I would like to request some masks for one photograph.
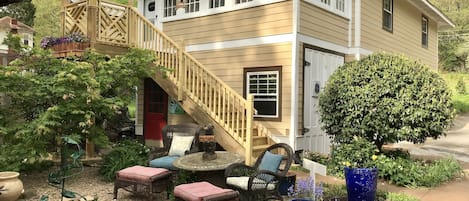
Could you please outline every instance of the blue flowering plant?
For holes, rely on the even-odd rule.
[[[324,190],[322,181],[319,185],[315,184],[314,178],[310,176],[311,177],[309,177],[305,179],[298,179],[296,184],[296,188],[295,190],[295,185],[291,185],[288,189],[288,197],[289,197],[291,201],[322,201],[323,199],[323,192]]]
[[[80,33],[72,33],[63,37],[56,37],[48,36],[42,39],[41,42],[41,48],[48,48],[54,45],[58,44],[75,42],[82,43],[88,42],[89,40],[89,38],[85,36]]]

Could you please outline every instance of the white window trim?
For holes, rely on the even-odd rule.
[[[249,84],[249,75],[265,74],[269,75],[271,74],[275,74],[276,76],[276,80],[277,80],[275,84],[276,86],[276,93],[272,93],[262,94],[260,95],[275,96],[276,96],[275,103],[276,101],[276,108],[275,115],[261,115],[255,114],[254,117],[259,118],[279,118],[279,112],[280,96],[279,92],[280,86],[279,87],[280,78],[279,80],[280,72],[276,70],[270,70],[268,71],[252,71],[246,72],[246,93],[249,93],[250,89]],[[254,98],[254,101],[256,101],[256,98]],[[268,100],[266,99],[261,99],[264,100]],[[254,96],[256,95],[255,93]]]
[[[309,3],[316,6],[324,9],[330,12],[345,18],[350,19],[351,17],[351,7],[352,5],[351,0],[344,0],[344,11],[342,11],[338,10],[335,6],[336,4],[336,0],[330,0],[330,5],[327,5],[322,2],[320,1],[322,0],[305,0],[305,2]]]
[[[383,4],[382,12],[383,10],[383,28],[385,28],[387,30],[392,32],[394,27],[394,0],[390,0],[390,10],[385,9]],[[390,27],[384,26],[384,13],[388,13],[391,17],[391,22]],[[384,1],[383,2],[384,4]]]
[[[428,48],[429,38],[429,32],[428,34],[429,26],[429,21],[427,17],[423,16],[422,17],[422,23],[426,22],[425,31],[424,29],[421,30],[422,34],[422,42],[421,40],[422,44],[421,43],[422,47],[427,48]],[[425,44],[423,44],[423,34],[427,35],[426,36]],[[422,27],[423,28],[423,24]]]
[[[163,17],[161,18],[161,22],[167,22],[179,20],[205,16],[217,14],[227,12],[244,9],[258,6],[281,2],[286,1],[287,0],[255,0],[248,2],[237,4],[236,4],[234,0],[225,0],[225,6],[221,7],[213,8],[209,8],[209,0],[200,0],[200,9],[198,12],[188,13],[184,13],[178,14],[174,16]],[[161,4],[160,7],[161,7],[165,6]],[[161,1],[157,1],[157,3],[159,2],[163,2]]]

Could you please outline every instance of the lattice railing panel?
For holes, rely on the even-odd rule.
[[[87,31],[87,2],[85,1],[86,2],[81,2],[73,4],[70,5],[66,7],[65,12],[66,17],[65,18],[64,24],[65,34],[76,33],[80,33],[84,35],[86,35]]]
[[[103,42],[107,42],[124,45],[128,45],[128,13],[126,7],[119,6],[109,3],[101,3],[99,6],[99,11],[98,40]]]

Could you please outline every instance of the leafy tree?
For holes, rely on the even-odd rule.
[[[54,0],[31,0],[36,7],[36,16],[34,20],[34,25],[35,33],[34,42],[35,46],[39,46],[42,39],[47,36],[52,36],[57,37],[61,36],[61,28],[60,21],[61,23],[60,12],[60,5],[61,7],[60,1]]]
[[[9,16],[18,20],[30,26],[34,26],[34,18],[36,9],[34,5],[32,4],[31,0],[24,0],[22,1],[17,3],[13,3],[0,9],[0,18],[2,17]]]
[[[324,90],[320,95],[319,104],[323,128],[332,138],[335,143],[350,143],[355,136],[362,137],[375,144],[381,150],[383,144],[406,140],[415,143],[423,143],[427,137],[437,138],[444,134],[444,130],[450,126],[454,114],[450,92],[444,80],[436,73],[430,70],[422,64],[400,56],[378,53],[358,61],[347,63],[334,72],[327,83]]]
[[[0,1],[0,7],[6,6],[14,3],[18,3],[22,1],[23,0],[4,0]]]
[[[30,56],[23,57],[8,66],[0,68],[0,93],[4,93],[11,99],[11,103],[7,106],[0,107],[0,133],[4,144],[0,145],[0,169],[7,170],[16,170],[21,167],[24,162],[34,161],[55,149],[55,145],[60,143],[60,139],[65,136],[78,141],[88,139],[98,144],[102,144],[107,139],[101,126],[104,120],[109,118],[118,113],[120,108],[124,107],[131,101],[130,94],[134,92],[134,86],[138,85],[142,78],[151,76],[153,72],[152,65],[155,59],[151,52],[137,49],[132,49],[125,55],[112,58],[89,51],[80,60],[66,59],[58,59],[51,57],[50,52],[38,49],[33,49]]]
[[[430,1],[452,20],[456,26],[453,29],[445,30],[439,33],[439,65],[441,70],[448,71],[468,71],[466,64],[468,60],[469,50],[469,42],[468,38],[469,28],[469,12],[469,1],[465,0],[432,0]]]

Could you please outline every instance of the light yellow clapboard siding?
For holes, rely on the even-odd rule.
[[[221,41],[242,39],[281,34],[292,33],[292,1],[285,1],[277,3],[234,11],[213,15],[171,22],[167,22],[163,24],[163,29],[165,33],[176,41],[184,41],[186,45],[206,43]]]
[[[345,18],[339,16],[306,2],[301,1],[300,16],[300,21],[299,32],[302,34],[343,46],[348,46],[348,26],[349,20]]]
[[[191,52],[191,54],[209,69],[213,73],[240,94],[243,94],[243,78],[244,68],[282,66],[282,80],[281,121],[262,121],[265,126],[270,129],[270,133],[287,135],[286,130],[290,129],[291,101],[291,47],[292,49],[291,43],[287,43],[269,44],[254,46],[207,51]]]
[[[437,35],[437,23],[429,19],[429,39],[428,48],[423,48],[421,44],[421,23],[422,13],[406,1],[394,1],[394,17],[393,32],[391,33],[383,29],[382,28],[382,1],[362,1],[361,32],[361,47],[376,52],[380,52],[381,51],[405,54],[414,59],[419,60],[428,65],[432,68],[436,69],[438,64]]]

